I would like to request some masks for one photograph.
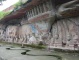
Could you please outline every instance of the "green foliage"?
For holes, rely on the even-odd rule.
[[[42,46],[43,44],[43,42],[41,40],[38,45]]]
[[[35,48],[40,49],[44,49],[47,48],[43,45],[38,45],[30,44],[32,45],[25,44],[25,46]]]
[[[0,5],[2,5],[2,2],[7,0],[0,0]]]
[[[79,53],[79,50],[67,50],[59,49],[55,48],[54,51],[56,51],[66,53]]]
[[[9,14],[11,12],[2,12],[1,10],[0,15],[0,19],[1,19],[5,16]]]
[[[46,49],[46,46],[42,45],[37,45],[33,44],[29,45],[31,44],[24,44],[24,47],[29,47],[39,49]],[[0,43],[4,44],[7,45],[5,44],[10,44],[11,45],[12,44],[13,46],[17,46],[21,47],[22,45],[21,44],[13,43],[13,44],[8,42],[1,42],[0,40]]]
[[[20,0],[15,4],[14,5],[15,9],[20,7],[28,1],[29,0],[25,0],[24,2],[21,0]]]
[[[21,2],[20,0],[18,2],[14,4],[14,10],[19,10],[17,9],[21,8],[22,3]]]
[[[21,2],[20,1],[15,4],[14,5],[15,8],[21,5]]]

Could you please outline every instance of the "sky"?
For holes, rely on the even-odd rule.
[[[20,0],[7,0],[3,2],[3,5],[0,5],[0,11],[1,11],[5,9],[19,1]]]

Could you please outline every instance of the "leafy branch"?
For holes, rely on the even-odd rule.
[[[0,19],[1,19],[5,16],[9,14],[11,12],[5,12],[1,11],[0,14]]]

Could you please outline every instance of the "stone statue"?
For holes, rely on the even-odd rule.
[[[65,17],[71,17],[78,16],[79,14],[79,0],[75,0],[68,2],[61,5],[58,10],[58,14],[59,16],[65,18],[63,17],[67,18]]]
[[[67,2],[60,5],[60,7],[59,7],[57,12],[57,16],[59,19],[66,18],[76,17],[79,16],[79,0],[74,0]],[[70,38],[70,36],[68,36],[67,40],[69,41],[66,42],[69,47],[70,41],[70,40],[73,41],[70,39],[74,38],[72,39],[74,40],[78,39],[78,35],[75,36]],[[63,45],[67,45],[65,44],[62,42]]]
[[[63,4],[60,4],[55,6],[56,8],[54,8],[56,13],[55,13],[55,19],[57,19],[55,21],[57,21],[58,19],[63,20],[63,21],[58,21],[59,23],[62,23],[61,25],[68,26],[68,30],[70,28],[71,24],[69,24],[70,21],[68,22],[68,19],[67,22],[64,21],[64,19],[73,18],[73,17],[76,17],[79,16],[79,0],[73,0],[65,3],[63,2]],[[60,29],[57,27],[59,25],[55,26],[55,28],[54,27],[52,29],[54,29],[57,28],[57,30],[60,30],[61,31],[61,34],[59,34],[60,32],[59,31],[57,32],[58,34],[55,35],[55,33],[53,33],[54,37],[51,37],[51,39],[49,37],[48,40],[51,40],[49,46],[53,46],[56,45],[55,42],[59,43],[60,38],[62,42],[60,44],[62,44],[62,47],[66,47],[66,45],[68,45],[67,47],[69,46],[71,40],[72,41],[72,39],[73,37],[70,36],[74,33],[70,32],[71,30],[69,30],[70,33],[69,34],[71,34],[71,35],[67,36],[67,34],[65,36],[62,36],[62,34],[66,34],[62,32],[64,30],[64,32],[66,32],[65,28],[64,29],[62,29],[63,27],[60,26],[59,27],[61,27],[61,29]],[[65,24],[63,24],[63,21],[66,23],[68,23],[69,25],[65,25]],[[77,37],[78,35],[74,37],[74,40],[79,38]],[[52,26],[54,26],[54,24],[57,24],[57,22],[54,23]],[[73,26],[75,25],[72,23]],[[66,39],[66,41],[63,40]],[[61,38],[63,38],[62,40]],[[58,44],[57,47],[58,47]],[[58,10],[56,11],[56,10]],[[63,18],[65,18],[63,19]],[[73,27],[72,27],[73,28]],[[73,30],[73,29],[72,29]],[[55,30],[54,30],[55,31]],[[58,34],[59,34],[59,35]],[[61,45],[60,46],[61,46]]]
[[[36,39],[35,34],[31,34],[31,36],[30,36],[28,44],[37,44],[37,40]]]

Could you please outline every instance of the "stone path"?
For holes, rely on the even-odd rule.
[[[47,55],[55,55],[63,57],[62,58],[62,60],[79,60],[79,53],[66,53],[58,52],[54,51],[52,52],[41,50],[36,49],[28,48],[21,49],[20,47],[16,47],[11,50],[6,50],[7,47],[9,47],[9,45],[2,45],[4,46],[0,46],[0,58],[2,58],[5,60],[57,60],[57,58],[52,56],[44,56]],[[27,49],[28,49],[32,50],[27,53],[29,55],[22,55],[21,52],[23,52]],[[0,59],[0,60],[1,60],[2,59]]]
[[[24,52],[25,51],[20,49],[20,47],[16,47],[16,48],[19,48],[20,50],[17,49],[13,49],[13,50],[6,50],[6,48],[7,46],[2,46],[0,47],[0,57],[3,58],[4,60],[57,60],[57,58],[56,57],[52,57],[52,56],[42,56],[42,55],[52,54],[50,52],[47,52],[47,51],[41,51],[41,50],[31,49],[31,51],[30,52],[28,52],[28,54],[31,54],[31,55],[21,55],[21,52]],[[37,55],[37,56],[32,56],[32,55]],[[26,48],[27,49],[27,48]]]

